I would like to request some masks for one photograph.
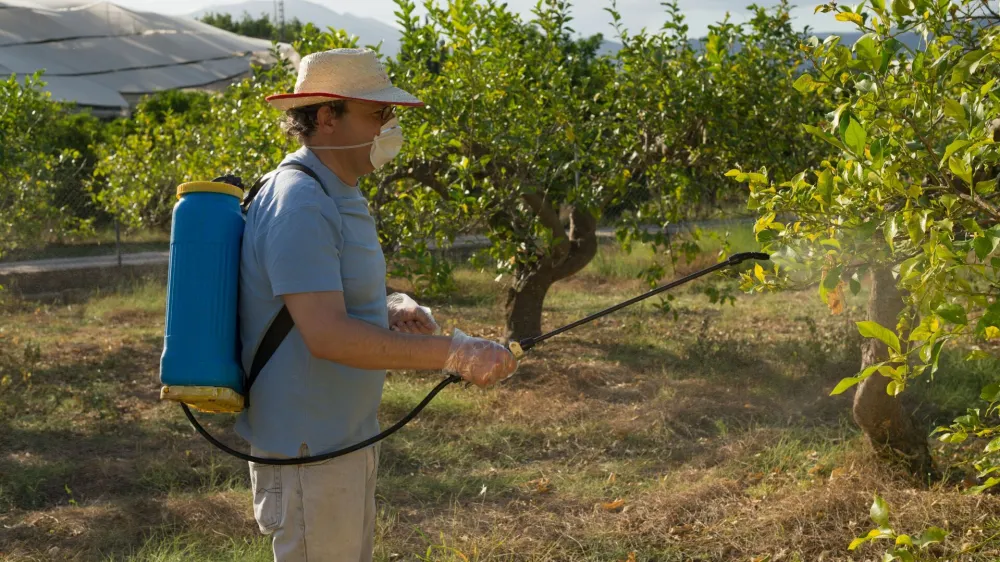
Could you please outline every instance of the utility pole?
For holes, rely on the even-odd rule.
[[[276,0],[277,4],[278,14],[277,24],[279,27],[279,41],[284,43],[285,39],[285,21],[284,0]]]

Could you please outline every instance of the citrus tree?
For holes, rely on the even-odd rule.
[[[1000,334],[1000,303],[996,301],[1000,260],[994,253],[1000,240],[1000,193],[997,188],[1000,103],[997,72],[1000,62],[1000,18],[980,1],[874,0],[853,8],[833,3],[819,7],[841,21],[852,22],[865,34],[852,45],[844,45],[836,35],[822,41],[812,38],[802,46],[813,67],[796,80],[797,89],[840,102],[827,118],[804,126],[817,142],[833,148],[835,156],[783,182],[772,181],[768,169],[731,171],[738,181],[750,184],[749,207],[760,214],[756,226],[758,241],[793,268],[760,269],[744,278],[746,290],[770,289],[789,281],[789,272],[819,282],[819,295],[835,313],[843,310],[844,290],[860,294],[864,277],[870,275],[867,318],[857,326],[866,339],[860,371],[837,384],[835,394],[856,386],[853,411],[855,420],[878,452],[907,461],[912,469],[924,475],[933,470],[925,433],[916,428],[899,399],[914,377],[934,377],[943,351],[960,343],[974,346],[968,361],[996,355],[994,341]],[[996,436],[996,409],[1000,394],[995,384],[982,393],[991,406],[969,413],[943,436],[957,442],[970,436]],[[980,463],[983,476],[995,473],[1000,440],[991,440]],[[916,52],[908,49],[894,37],[911,29],[926,39]]]
[[[425,23],[418,20],[412,0],[397,0],[403,33],[400,57],[389,64],[394,82],[412,91],[428,105],[425,109],[404,112],[401,120],[408,139],[407,153],[381,182],[385,194],[393,194],[397,206],[436,207],[459,222],[456,231],[480,232],[489,238],[490,248],[480,256],[512,279],[507,294],[507,336],[519,339],[541,333],[541,308],[550,285],[585,268],[597,251],[597,222],[602,209],[628,180],[623,164],[611,157],[614,122],[607,85],[616,76],[611,60],[596,57],[598,40],[576,41],[570,37],[568,2],[552,0],[541,2],[527,23],[498,3],[452,0],[442,5],[428,2]]]
[[[9,251],[37,245],[44,239],[88,228],[94,219],[71,207],[72,198],[58,197],[69,188],[78,187],[82,171],[88,163],[77,147],[85,151],[90,141],[89,135],[95,134],[94,119],[86,115],[71,116],[66,105],[54,102],[44,88],[42,73],[38,72],[19,81],[14,74],[0,83],[0,203],[0,256]]]
[[[631,35],[620,27],[620,14],[611,10],[623,49],[617,54],[622,69],[612,89],[619,123],[614,158],[627,162],[627,171],[632,181],[620,204],[623,209],[619,238],[627,245],[637,239],[654,245],[658,254],[672,258],[698,250],[693,240],[677,249],[662,229],[650,230],[649,225],[665,226],[670,222],[729,211],[745,201],[745,191],[723,177],[734,164],[751,168],[766,166],[777,178],[788,179],[802,167],[815,163],[830,150],[812,143],[798,124],[820,116],[825,103],[792,87],[804,55],[798,47],[807,32],[792,28],[787,1],[766,9],[752,4],[747,24],[731,24],[728,14],[699,41],[692,41],[677,2],[663,3],[669,18],[658,32]],[[663,276],[662,266],[649,270],[651,281]]]
[[[508,274],[506,336],[517,339],[539,334],[544,300],[550,285],[583,269],[597,252],[597,224],[625,221],[619,236],[626,246],[636,239],[667,244],[662,232],[649,232],[647,227],[690,216],[691,207],[701,202],[714,206],[737,191],[721,175],[732,161],[802,166],[817,149],[799,140],[805,135],[785,125],[820,106],[793,89],[789,61],[797,60],[798,35],[791,30],[786,6],[772,13],[758,9],[747,27],[723,23],[710,32],[707,52],[700,54],[689,41],[677,5],[666,5],[673,18],[657,34],[620,35],[624,48],[614,57],[597,57],[600,38],[573,40],[569,3],[552,0],[540,2],[526,23],[497,3],[452,0],[440,6],[428,1],[425,23],[415,18],[413,1],[397,1],[404,34],[400,59],[391,64],[394,78],[429,103],[428,109],[404,114],[411,147],[395,171],[381,182],[388,192],[406,185],[408,201],[426,201],[436,195],[452,207],[461,208],[461,226],[483,232],[492,244],[485,256],[501,275]],[[763,112],[758,108],[760,98],[776,102]],[[662,278],[663,268],[653,268],[650,279]]]
[[[242,177],[247,187],[279,163],[286,153],[296,148],[293,142],[283,136],[279,126],[279,115],[265,102],[266,96],[281,91],[290,91],[294,84],[294,75],[284,60],[268,70],[256,68],[252,75],[214,96],[177,99],[177,94],[168,92],[148,98],[139,104],[124,136],[99,147],[100,160],[90,184],[96,200],[129,227],[168,227],[178,184],[190,181],[206,181],[227,173]]]

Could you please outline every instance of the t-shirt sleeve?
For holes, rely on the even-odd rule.
[[[284,294],[326,291],[343,291],[339,248],[342,235],[332,223],[324,217],[319,207],[310,205],[297,208],[277,216],[269,227],[262,233],[263,255],[264,266],[271,285],[274,298]]]

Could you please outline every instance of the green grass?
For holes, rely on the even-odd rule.
[[[138,549],[121,557],[114,556],[106,558],[106,562],[177,562],[268,562],[273,559],[269,541],[264,537],[258,537],[239,539],[229,537],[207,536],[191,533],[179,535],[163,534],[152,537]]]
[[[850,395],[828,396],[838,379],[855,374],[860,360],[858,333],[852,322],[864,297],[849,298],[846,316],[831,316],[813,292],[738,296],[735,305],[709,304],[699,283],[731,283],[716,277],[673,292],[676,318],[645,302],[536,346],[507,383],[487,390],[451,384],[413,422],[383,443],[375,560],[536,561],[635,561],[748,560],[787,551],[784,560],[847,559],[846,545],[865,527],[872,494],[878,491],[894,505],[894,522],[909,530],[944,524],[957,531],[976,525],[982,513],[1000,509],[997,498],[972,498],[944,486],[922,490],[873,459],[850,419]],[[3,312],[0,367],[10,379],[0,390],[0,525],[0,551],[11,560],[217,561],[270,559],[270,545],[254,525],[246,464],[218,452],[191,430],[177,405],[158,402],[158,364],[162,343],[164,287],[143,283],[72,306],[22,306]],[[643,287],[632,275],[652,256],[640,249],[628,257],[606,245],[582,276],[554,285],[546,302],[542,326],[553,328],[639,293]],[[459,269],[455,297],[430,302],[442,326],[498,336],[502,322],[502,286],[490,275]],[[966,364],[947,354],[932,384],[914,384],[907,392],[940,417],[963,408],[998,371],[996,363]],[[379,416],[383,429],[403,416],[444,378],[440,373],[391,372]],[[247,447],[231,433],[233,416],[199,416],[211,431],[243,450]],[[878,558],[878,551],[866,546],[853,560]],[[983,560],[1000,546],[989,542],[980,551]],[[957,553],[958,539],[946,551]]]
[[[153,315],[165,313],[166,294],[165,288],[161,282],[141,280],[119,290],[106,295],[98,294],[84,306],[84,316],[105,321],[113,314],[124,315],[139,313]]]
[[[938,372],[913,381],[909,393],[919,403],[932,404],[935,417],[932,421],[939,423],[948,423],[955,417],[965,414],[967,408],[977,404],[983,388],[990,384],[1000,382],[1000,362],[995,359],[987,359],[969,362],[964,360],[966,353],[956,348],[942,352]]]

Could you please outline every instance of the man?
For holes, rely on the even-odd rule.
[[[379,433],[377,414],[386,369],[447,370],[483,387],[512,375],[517,365],[511,353],[499,343],[468,337],[457,329],[452,337],[427,335],[437,328],[431,315],[407,296],[395,295],[387,301],[385,285],[386,267],[373,220],[358,186],[359,178],[394,158],[403,141],[394,115],[395,106],[423,106],[415,97],[393,86],[371,50],[343,49],[313,54],[302,59],[294,93],[267,97],[273,106],[286,112],[283,128],[304,146],[283,161],[305,165],[319,177],[320,183],[298,169],[280,168],[272,173],[248,209],[241,256],[240,281],[240,331],[246,369],[266,329],[284,303],[296,325],[271,358],[252,387],[249,408],[238,418],[237,432],[250,442],[252,455],[273,458],[319,455],[359,442]],[[285,466],[250,464],[255,517],[263,534],[271,534],[275,561],[369,561],[372,557],[376,511],[374,499],[378,446],[317,463]]]

